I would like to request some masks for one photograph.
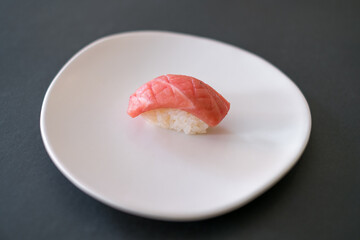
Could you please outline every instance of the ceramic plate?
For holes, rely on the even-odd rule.
[[[52,82],[46,94],[41,111],[41,132],[45,146],[53,162],[68,179],[83,191],[102,202],[120,210],[145,217],[167,220],[199,220],[223,214],[241,206],[258,196],[273,185],[290,170],[298,160],[306,145],[310,134],[311,120],[309,109],[305,98],[293,82],[274,66],[257,56],[244,50],[221,42],[200,37],[176,33],[153,31],[139,31],[113,35],[95,41],[76,54],[61,70]],[[133,119],[126,114],[129,97],[139,86],[156,77],[167,73],[189,75],[206,82],[223,95],[232,104],[229,113],[219,125],[203,135],[189,135],[148,125],[141,117]]]

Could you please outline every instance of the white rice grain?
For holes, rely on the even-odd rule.
[[[206,133],[206,130],[209,126],[204,122],[198,118],[188,112],[177,109],[167,108],[161,108],[163,109],[158,109],[145,112],[141,114],[145,119],[148,122],[155,125],[163,128],[175,130],[179,132],[183,131],[187,134],[197,134]]]

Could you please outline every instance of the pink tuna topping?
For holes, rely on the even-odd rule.
[[[146,83],[136,90],[136,92],[130,96],[129,104],[127,112],[132,118],[136,117],[144,112],[161,108],[173,108],[182,110],[192,114],[203,121],[210,126],[217,126],[227,114],[231,105],[226,99],[207,84],[195,78],[188,76],[167,74],[156,78]]]

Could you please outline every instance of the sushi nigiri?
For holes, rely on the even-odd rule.
[[[226,99],[207,84],[195,78],[188,76],[167,74],[156,78],[146,83],[138,89],[130,97],[127,113],[133,118],[139,115],[143,117],[149,122],[158,126],[179,131],[183,131],[187,134],[194,134],[205,133],[209,126],[213,127],[219,124],[227,114],[230,108],[230,104]]]

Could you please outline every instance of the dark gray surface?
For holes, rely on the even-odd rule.
[[[360,239],[360,105],[360,1],[267,1],[42,1],[9,1],[0,1],[0,239],[214,239]],[[58,171],[49,158],[42,144],[39,127],[40,109],[45,92],[51,81],[63,64],[83,46],[102,36],[126,30],[154,29],[177,31],[209,37],[230,43],[256,53],[273,63],[289,76],[301,89],[309,102],[313,119],[313,128],[309,144],[296,167],[274,187],[259,198],[242,208],[224,216],[200,222],[178,223],[155,221],[132,216],[112,209],[87,196],[75,187]]]

